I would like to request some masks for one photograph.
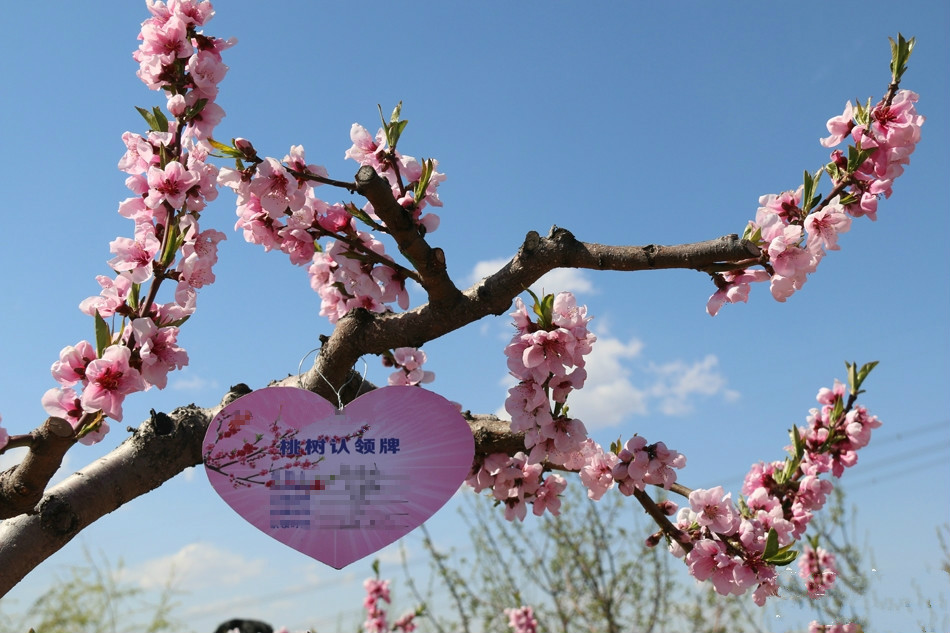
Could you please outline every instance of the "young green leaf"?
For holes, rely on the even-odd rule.
[[[94,316],[95,327],[94,325],[95,332],[97,356],[101,357],[105,349],[112,343],[111,336],[111,330],[108,325],[101,316],[97,309]]]
[[[859,388],[870,373],[879,363],[879,361],[872,361],[862,366],[857,375],[858,383]]]
[[[390,119],[390,123],[395,123],[399,121],[401,113],[402,101],[400,100],[393,110]]]
[[[211,144],[213,148],[221,152],[221,156],[235,158],[239,159],[243,157],[243,153],[232,146],[226,145],[217,141],[212,138],[208,138],[207,141]]]
[[[129,306],[133,311],[137,310],[138,306],[139,292],[140,292],[141,284],[133,283],[127,296],[126,301]]]
[[[414,200],[417,204],[424,198],[434,169],[432,159],[425,159],[422,163],[422,173],[414,189]]]
[[[795,459],[800,460],[804,457],[804,443],[797,426],[793,426],[791,430],[791,438],[792,438],[795,455],[794,454]]]
[[[388,135],[391,139],[390,145],[391,149],[395,149],[400,137],[408,122],[407,119],[390,124],[390,130]]]
[[[148,125],[150,130],[155,131],[159,130],[158,124],[153,113],[141,107],[135,106],[135,108],[145,120]]]
[[[153,109],[154,118],[159,131],[166,133],[168,132],[168,120],[162,111],[158,106],[154,106]]]
[[[203,98],[196,101],[195,104],[187,108],[183,115],[183,120],[186,124],[197,117],[202,111],[208,102],[208,98]]]
[[[366,212],[359,208],[352,202],[349,202],[344,205],[345,210],[352,215],[366,224],[374,227],[378,226]]]
[[[767,534],[766,545],[763,554],[763,559],[768,559],[778,553],[779,549],[777,533],[774,528],[770,528]]]
[[[618,437],[618,439],[610,444],[609,448],[611,452],[615,454],[619,454],[623,446],[622,438]]]
[[[802,209],[807,214],[820,200],[820,196],[816,195],[817,186],[823,171],[821,168],[813,175],[806,170],[804,173],[804,182],[802,200]]]
[[[784,548],[770,557],[763,557],[764,561],[778,567],[789,565],[797,559],[798,551],[789,549],[787,550]]]
[[[908,40],[899,32],[897,42],[889,38],[892,56],[890,67],[892,74],[893,81],[899,82],[907,69],[906,65],[916,43],[916,39],[913,37]]]
[[[849,173],[853,173],[859,169],[860,167],[877,148],[862,149],[852,146],[848,146],[848,154],[847,169]]]

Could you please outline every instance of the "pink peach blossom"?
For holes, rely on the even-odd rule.
[[[87,366],[86,377],[88,384],[83,392],[81,400],[84,411],[92,413],[101,410],[107,415],[118,421],[122,421],[122,402],[127,394],[146,390],[146,385],[139,371],[129,366],[131,350],[123,345],[113,345],[106,348],[100,358],[93,361]]]
[[[198,182],[198,176],[190,172],[179,161],[170,161],[163,170],[155,166],[149,168],[147,177],[149,188],[148,195],[145,200],[147,206],[153,208],[166,201],[172,208],[180,208],[184,202],[188,190]]]

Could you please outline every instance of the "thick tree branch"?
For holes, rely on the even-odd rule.
[[[701,269],[758,258],[756,247],[734,235],[692,245],[627,247],[582,243],[566,230],[556,228],[545,238],[531,231],[516,256],[493,275],[478,282],[463,293],[456,290],[424,240],[405,242],[407,250],[429,249],[419,273],[431,282],[429,290],[442,298],[401,314],[372,314],[364,310],[355,310],[339,321],[332,335],[325,340],[313,368],[301,377],[293,376],[278,383],[306,387],[335,403],[339,390],[345,403],[374,386],[352,378],[352,369],[359,357],[403,346],[416,347],[487,316],[508,311],[514,298],[548,271],[561,267],[630,271],[667,268]],[[250,390],[241,384],[231,390],[217,407],[203,409],[193,405],[177,409],[166,417],[154,416],[113,452],[47,491],[38,501],[22,502],[25,513],[0,523],[0,596],[10,589],[32,569],[55,552],[88,525],[136,497],[149,492],[188,467],[201,463],[202,439],[213,416],[230,401]],[[492,452],[513,453],[524,448],[522,436],[512,433],[507,423],[491,416],[467,415],[476,443],[476,463]],[[11,471],[0,474],[0,501],[15,503],[8,490]]]
[[[0,519],[6,519],[29,511],[39,502],[50,479],[60,467],[64,455],[75,442],[73,428],[68,422],[60,418],[50,417],[40,426],[24,438],[23,444],[29,447],[29,451],[22,462],[0,475]]]
[[[232,388],[217,407],[205,409],[191,405],[177,409],[165,418],[155,416],[133,431],[133,435],[108,455],[72,475],[46,492],[30,512],[4,521],[0,525],[0,596],[5,594],[36,566],[66,544],[83,529],[99,518],[117,509],[127,502],[156,488],[188,467],[201,463],[202,442],[208,425],[216,413],[228,403],[250,391],[244,384]]]
[[[421,284],[428,293],[430,303],[440,305],[457,300],[460,292],[447,274],[445,256],[441,248],[431,248],[424,238],[424,234],[412,219],[408,212],[397,201],[388,182],[378,175],[372,167],[363,165],[357,173],[355,179],[358,192],[370,201],[377,216],[382,219],[403,255],[412,263],[421,276]]]
[[[305,383],[308,388],[322,382],[321,375],[335,385],[341,385],[361,355],[379,353],[398,347],[416,347],[492,314],[499,315],[510,309],[513,299],[546,273],[557,268],[582,268],[600,270],[632,271],[680,268],[702,270],[735,267],[735,263],[746,263],[759,257],[761,251],[753,244],[732,235],[702,242],[672,246],[610,246],[579,241],[567,230],[554,227],[546,238],[535,232],[529,232],[516,256],[497,272],[475,284],[451,301],[430,302],[407,312],[396,314],[373,314],[357,309],[339,321],[334,332],[322,349]]]

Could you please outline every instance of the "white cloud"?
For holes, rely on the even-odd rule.
[[[242,554],[231,552],[211,544],[199,542],[186,545],[175,554],[147,561],[121,571],[123,580],[137,583],[145,589],[156,589],[164,587],[169,579],[173,579],[175,588],[187,591],[193,591],[209,586],[231,586],[263,574],[269,565],[266,559],[248,559]]]
[[[469,283],[476,283],[482,279],[496,272],[510,260],[506,258],[497,258],[499,259],[486,260],[477,262],[473,270],[468,279]]]
[[[28,449],[24,447],[9,450],[0,455],[0,473],[21,463],[28,453]],[[59,483],[73,473],[70,466],[71,458],[71,454],[68,453],[63,456],[62,461],[60,466],[48,482],[47,488]]]
[[[726,379],[718,370],[718,358],[714,355],[708,355],[703,359],[690,364],[680,360],[658,365],[651,363],[648,371],[657,378],[650,388],[650,396],[657,400],[657,405],[663,414],[672,416],[688,414],[693,411],[692,396],[711,396],[722,393],[727,400],[735,400],[739,393],[731,390],[726,394]]]
[[[199,391],[208,388],[215,388],[218,386],[216,381],[212,380],[208,380],[196,375],[183,374],[178,376],[172,380],[170,386],[172,390],[179,391]]]
[[[24,447],[20,448],[14,448],[0,454],[0,471],[4,471],[20,463],[27,454],[28,449]]]
[[[594,345],[591,354],[587,356],[586,368],[588,375],[584,388],[573,392],[568,401],[572,413],[580,418],[590,430],[615,426],[631,415],[646,415],[648,408],[647,393],[632,382],[629,361],[640,356],[644,344],[638,339],[632,338],[626,343],[616,338],[600,337]]]
[[[373,554],[373,558],[378,559],[382,565],[392,566],[401,565],[404,556],[407,561],[411,560],[410,551],[404,544],[402,539],[387,546]]]
[[[682,416],[694,411],[698,400],[717,396],[728,402],[734,402],[740,398],[739,391],[727,388],[727,380],[718,369],[718,358],[712,354],[692,363],[680,359],[659,364],[643,357],[644,343],[633,337],[626,342],[600,333],[591,353],[586,357],[588,377],[584,387],[571,393],[568,403],[571,414],[582,420],[590,431],[615,426],[634,416],[644,416],[655,412],[667,416]],[[511,376],[507,375],[500,381],[507,389],[517,383]],[[495,414],[504,419],[510,419],[503,406]]]
[[[547,273],[531,286],[532,290],[540,297],[542,293],[547,294],[569,291],[576,295],[587,294],[594,294],[596,291],[586,272],[582,269],[568,268],[558,268]]]

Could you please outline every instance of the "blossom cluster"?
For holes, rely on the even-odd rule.
[[[902,174],[920,138],[920,129],[926,119],[916,112],[917,93],[901,89],[890,102],[883,101],[870,110],[847,102],[843,114],[828,120],[827,127],[830,135],[820,141],[823,147],[834,148],[850,137],[857,151],[869,152],[869,156],[854,170],[849,170],[848,157],[843,151],[836,149],[831,153],[832,165],[828,168],[836,184],[845,184],[851,201],[846,208],[849,214],[858,217],[867,215],[872,221],[876,219],[877,204],[880,197],[890,198],[893,181]]]
[[[408,612],[395,621],[391,627],[388,623],[386,611],[382,607],[382,602],[391,603],[390,590],[390,584],[388,580],[380,580],[378,576],[367,578],[363,583],[366,594],[363,604],[368,616],[363,625],[365,633],[385,633],[389,631],[399,631],[403,633],[411,633],[416,630],[415,619],[420,611],[412,611]],[[378,568],[374,564],[374,569]]]
[[[813,621],[809,624],[808,633],[863,633],[863,627],[857,623],[842,623],[826,625],[819,624],[817,621]]]
[[[364,626],[365,633],[385,633],[388,629],[386,614],[380,603],[391,603],[389,581],[376,578],[367,578],[363,583],[366,594],[363,603],[367,616]]]
[[[856,450],[868,444],[871,430],[882,424],[862,407],[853,405],[854,395],[848,396],[843,384],[836,381],[834,387],[821,389],[817,398],[822,407],[811,410],[806,427],[792,429],[792,443],[787,460],[755,464],[746,475],[742,491],[744,496],[737,504],[720,487],[694,490],[689,495],[690,505],[679,510],[676,526],[686,537],[682,542],[670,541],[670,550],[675,556],[684,557],[692,575],[700,580],[710,579],[718,593],[739,595],[754,587],[753,598],[760,605],[778,590],[775,566],[788,564],[796,557],[790,548],[804,533],[815,512],[822,507],[833,487],[831,481],[819,477],[828,472],[837,478],[857,461]],[[834,557],[820,549],[808,550],[800,566],[802,576],[809,578],[808,589],[811,596],[820,595],[832,585],[835,576]],[[851,365],[851,394],[858,393],[861,382],[874,365],[870,364],[858,371]]]
[[[244,139],[235,139],[233,146],[215,145],[227,155],[238,159],[235,169],[221,168],[219,183],[232,189],[237,195],[237,220],[235,228],[242,230],[246,241],[286,253],[294,265],[307,266],[311,288],[321,296],[321,313],[333,324],[350,311],[359,308],[378,313],[391,311],[393,303],[406,310],[410,302],[405,281],[411,273],[394,262],[374,233],[358,228],[357,219],[375,231],[384,233],[389,231],[368,201],[361,210],[351,203],[328,203],[315,196],[315,187],[329,181],[325,167],[306,163],[303,146],[293,146],[283,160],[259,156],[251,143]],[[437,191],[445,176],[435,170],[438,164],[433,158],[422,162],[387,145],[387,138],[395,134],[390,124],[374,137],[360,125],[354,124],[350,133],[352,145],[344,157],[372,167],[390,183],[394,196],[421,234],[430,233],[439,226],[438,215],[423,212],[429,205],[442,206]],[[328,238],[325,248],[319,245],[323,238]]]
[[[505,519],[510,520],[526,518],[528,504],[532,506],[532,512],[537,516],[541,516],[546,510],[555,516],[559,515],[561,502],[559,496],[566,487],[566,481],[562,476],[555,474],[544,475],[544,467],[539,463],[531,463],[528,457],[521,451],[512,456],[502,453],[496,453],[486,456],[479,468],[467,478],[466,483],[474,488],[476,493],[489,488],[495,500],[504,505]]]
[[[525,433],[525,446],[529,451],[529,462],[538,463],[547,460],[563,466],[578,451],[588,435],[583,421],[567,416],[566,400],[571,392],[582,387],[587,377],[584,355],[589,354],[596,339],[587,326],[590,320],[585,306],[577,306],[575,297],[570,293],[563,292],[535,302],[538,320],[533,322],[523,301],[516,298],[516,310],[512,314],[516,331],[505,351],[509,373],[521,382],[510,390],[504,406],[512,420],[512,431]]]
[[[434,381],[435,377],[434,372],[423,370],[422,365],[428,360],[425,352],[420,349],[409,347],[400,347],[384,355],[383,360],[384,365],[397,367],[397,370],[390,374],[388,378],[388,384],[394,386],[416,386]]]
[[[571,391],[582,387],[586,379],[585,358],[597,338],[586,328],[590,320],[586,307],[577,305],[575,297],[567,292],[534,300],[535,321],[521,299],[516,299],[516,308],[512,315],[516,331],[505,350],[510,374],[521,381],[511,389],[504,405],[512,420],[511,430],[524,433],[527,453],[519,452],[512,456],[502,453],[488,455],[466,481],[478,492],[491,488],[493,497],[505,506],[506,519],[525,519],[528,504],[538,517],[546,510],[557,516],[560,508],[559,494],[567,487],[564,478],[553,474],[544,477],[545,463],[578,472],[590,498],[597,499],[616,484],[622,494],[629,495],[651,483],[669,489],[676,480],[675,469],[685,467],[685,457],[660,442],[649,445],[644,437],[634,436],[624,446],[608,452],[589,438],[583,422],[570,416],[566,402]]]
[[[140,111],[151,129],[145,136],[127,131],[122,137],[126,149],[117,166],[128,175],[125,183],[134,195],[119,203],[119,214],[134,221],[133,237],[119,237],[110,243],[112,276],[97,276],[101,292],[80,302],[80,310],[96,319],[96,345],[84,340],[62,349],[51,373],[60,386],[46,391],[41,402],[48,413],[70,421],[83,443],[95,443],[109,430],[102,415],[121,421],[123,400],[128,394],[154,387],[165,388],[169,371],[183,367],[189,359],[177,342],[179,327],[195,310],[196,290],[213,282],[218,243],[226,237],[213,229],[201,231],[198,222],[200,212],[216,195],[217,168],[206,162],[212,147],[205,141],[225,113],[215,102],[219,84],[227,71],[220,53],[234,43],[205,35],[196,30],[214,15],[209,1],[171,0],[167,3],[147,1],[152,16],[142,23],[139,48],[132,55],[139,64],[138,75],[150,88],[166,92],[169,117],[159,108]],[[155,301],[163,280],[175,282],[173,299],[165,304]],[[110,329],[105,320],[111,319],[115,328]]]
[[[538,321],[533,321],[523,301],[519,298],[512,316],[516,330],[505,352],[510,373],[521,382],[510,390],[504,407],[512,417],[511,430],[525,434],[525,446],[529,453],[519,452],[513,456],[502,453],[490,454],[466,481],[478,492],[490,488],[495,499],[505,505],[506,519],[525,518],[528,504],[532,505],[534,514],[540,516],[546,509],[556,516],[560,509],[559,495],[567,485],[560,475],[544,475],[543,461],[578,469],[583,463],[582,448],[587,440],[587,431],[582,421],[568,416],[566,400],[572,390],[583,386],[586,376],[584,356],[589,353],[596,337],[586,329],[588,321],[586,307],[578,306],[572,293],[561,293],[534,300]]]
[[[513,633],[536,633],[538,629],[538,623],[534,615],[532,607],[528,606],[523,606],[516,608],[508,608],[504,610],[505,615],[510,619],[508,625],[513,631]]]
[[[799,570],[799,575],[806,583],[806,589],[810,598],[815,599],[822,597],[833,584],[837,575],[836,560],[833,554],[820,547],[816,548],[806,546],[798,562]]]
[[[662,441],[649,445],[644,437],[636,435],[629,440],[617,452],[604,450],[600,445],[590,440],[586,442],[582,452],[584,463],[580,470],[580,477],[583,484],[588,490],[589,498],[596,500],[616,484],[620,493],[626,496],[634,494],[636,490],[643,491],[648,484],[668,489],[676,482],[675,470],[686,466],[686,457],[666,447]]]
[[[918,94],[902,89],[871,108],[870,100],[865,108],[847,101],[843,114],[827,121],[829,136],[820,141],[827,148],[835,147],[847,139],[853,141],[846,152],[839,149],[832,150],[830,163],[813,176],[806,173],[804,184],[794,191],[761,196],[755,218],[745,230],[744,237],[760,247],[766,270],[746,268],[712,275],[718,289],[707,302],[707,312],[714,317],[724,303],[747,302],[751,283],[769,280],[771,293],[776,300],[784,301],[803,286],[809,274],[813,273],[828,250],[840,250],[837,236],[850,230],[852,218],[866,216],[875,221],[879,199],[890,197],[894,180],[901,175],[920,138],[920,129],[926,119],[915,111]],[[823,171],[830,175],[833,187],[831,194],[823,202],[815,193],[818,180]]]

